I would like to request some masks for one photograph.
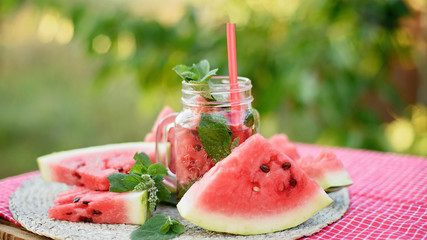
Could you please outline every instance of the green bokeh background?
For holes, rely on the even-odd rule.
[[[423,155],[427,155],[427,86],[426,41],[426,26],[414,29],[414,22],[427,20],[422,1],[375,0],[341,1],[310,0],[306,1],[281,1],[235,0],[206,3],[202,1],[50,1],[46,0],[24,1],[1,1],[0,19],[0,178],[14,175],[37,169],[35,158],[51,152],[114,142],[140,141],[150,129],[158,112],[166,104],[178,111],[180,107],[180,80],[171,69],[178,64],[191,64],[207,58],[213,67],[219,67],[219,75],[228,75],[225,24],[231,21],[236,23],[238,73],[253,80],[254,107],[261,113],[261,133],[267,137],[283,131],[293,141]],[[64,22],[73,27],[71,41],[63,41]]]

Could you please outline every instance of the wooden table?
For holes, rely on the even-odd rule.
[[[3,240],[48,240],[52,238],[49,238],[37,235],[26,230],[24,228],[5,220],[0,218],[0,239]]]

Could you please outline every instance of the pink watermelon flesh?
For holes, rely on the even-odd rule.
[[[300,157],[296,147],[296,144],[292,143],[285,134],[278,134],[274,135],[269,139],[270,143],[293,160],[295,161],[299,159]]]
[[[128,224],[143,224],[148,215],[146,205],[142,202],[147,199],[147,192],[138,192],[116,193],[105,191],[95,191],[80,187],[75,187],[59,195],[54,202],[55,205],[48,211],[50,218],[58,220],[65,220],[73,222],[82,222]]]
[[[301,158],[298,152],[295,144],[291,142],[285,134],[277,134],[272,136],[269,141],[279,150],[291,158],[312,178],[324,189],[327,191],[331,191],[338,190],[353,183],[349,175],[345,169],[341,161],[337,159],[334,153],[330,151],[322,152],[316,159],[312,156],[305,156]]]
[[[255,134],[238,147],[227,157],[218,163],[190,188],[178,204],[177,207],[182,217],[195,224],[206,229],[215,231],[246,235],[267,233],[286,229],[300,224],[331,203],[332,201],[319,185],[305,174],[303,170],[296,165],[294,161],[279,151],[261,135]]]
[[[155,147],[154,143],[125,143],[123,144],[114,144],[89,148],[66,151],[43,156],[38,159],[40,169],[44,180],[64,183],[70,185],[83,186],[89,189],[96,190],[109,190],[109,184],[107,176],[113,173],[127,173],[135,163],[133,157],[136,152],[145,152],[154,163],[155,153]]]
[[[298,165],[313,179],[324,189],[327,191],[337,190],[343,187],[353,184],[352,180],[341,161],[339,160],[333,152],[329,151],[323,151],[315,158],[310,155],[300,158],[297,162]]]
[[[198,135],[197,129],[190,129],[179,126],[176,126],[175,130],[176,142],[176,156],[177,178],[178,186],[179,190],[184,189],[190,184],[194,181],[198,179],[202,176],[211,168],[215,165],[214,161],[210,158],[203,148]]]
[[[186,191],[192,184],[200,178],[216,164],[208,155],[201,144],[197,129],[197,128],[190,129],[179,126],[176,126],[175,131],[176,141],[175,145],[176,147],[176,160],[177,173],[178,191],[182,193]],[[240,138],[240,142],[244,141],[252,135],[252,129],[242,125],[239,134]]]

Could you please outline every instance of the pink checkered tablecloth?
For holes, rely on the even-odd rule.
[[[353,185],[349,187],[351,200],[350,207],[342,219],[330,225],[308,239],[427,239],[427,158],[413,156],[343,148],[328,148],[335,152],[338,158],[342,160],[354,181]],[[24,181],[38,174],[38,172],[33,172],[0,180],[0,217],[16,224],[8,208],[8,200],[13,191]],[[309,154],[317,155],[324,147],[305,144],[298,144],[298,150],[302,156]]]

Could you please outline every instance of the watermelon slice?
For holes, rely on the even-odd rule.
[[[333,152],[329,151],[322,151],[315,159],[312,155],[305,156],[298,160],[297,164],[326,191],[334,191],[353,184],[352,180],[341,161],[339,160]]]
[[[190,188],[177,205],[178,210],[182,217],[195,224],[206,229],[215,231],[246,235],[267,233],[281,230],[297,226],[331,203],[332,200],[315,181],[310,178],[296,165],[294,161],[279,151],[261,135],[255,134],[238,147],[227,157],[218,163]]]
[[[293,160],[295,161],[299,159],[300,157],[296,147],[296,144],[291,142],[285,134],[275,134],[277,135],[273,135],[269,140],[271,144],[274,146]]]
[[[354,183],[340,160],[336,158],[336,155],[330,151],[324,151],[316,158],[310,155],[301,158],[296,148],[296,144],[291,142],[285,134],[277,134],[272,136],[269,141],[279,150],[291,158],[312,178],[327,192],[335,191]]]
[[[135,192],[117,193],[105,191],[95,191],[87,189],[83,187],[76,187],[58,195],[54,202],[55,205],[48,211],[50,218],[58,220],[65,220],[73,222],[86,222],[101,223],[124,224],[143,224],[150,213],[149,212],[146,204],[147,202],[147,191]]]
[[[155,151],[155,143],[137,142],[125,143],[105,145],[72,150],[55,153],[43,156],[37,159],[41,174],[44,180],[48,181],[64,183],[70,185],[84,186],[93,190],[109,190],[109,183],[107,179],[108,175],[119,172],[127,173],[135,163],[133,157],[136,152],[145,152],[151,159],[154,163]],[[168,153],[169,144],[161,144],[159,149],[162,154]]]

